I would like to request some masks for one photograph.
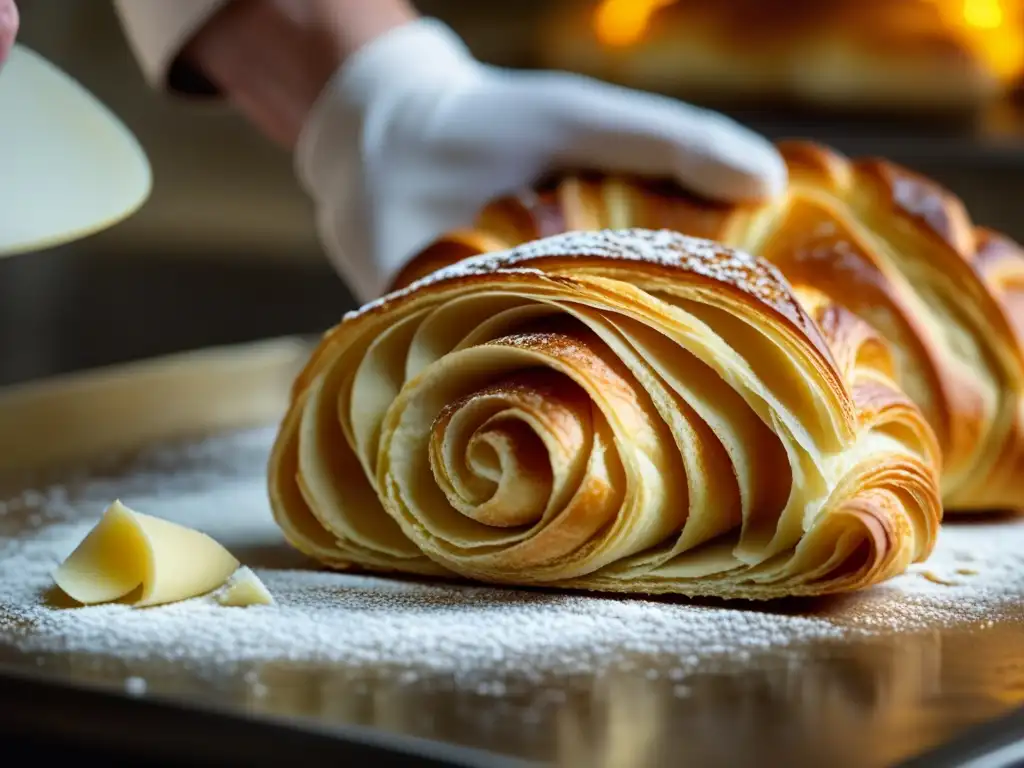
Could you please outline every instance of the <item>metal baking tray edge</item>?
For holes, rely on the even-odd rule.
[[[274,424],[284,413],[293,381],[312,350],[311,342],[295,337],[286,337],[245,344],[208,348],[121,364],[0,388],[0,476],[95,459],[102,456],[135,450],[158,441],[170,441]]]
[[[95,755],[118,761],[162,765],[276,766],[292,763],[348,764],[348,760],[371,760],[388,765],[431,766],[457,766],[461,768],[519,768],[534,764],[479,750],[354,726],[325,726],[311,720],[255,715],[239,716],[217,708],[191,703],[187,706],[153,696],[142,699],[31,675],[0,665],[0,734],[6,754],[30,749],[34,760],[49,755]]]

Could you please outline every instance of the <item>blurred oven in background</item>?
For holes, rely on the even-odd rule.
[[[539,58],[545,66],[570,69],[630,86],[671,93],[721,105],[757,103],[768,106],[796,105],[832,111],[946,112],[961,113],[982,109],[1011,93],[1024,71],[1024,3],[1019,0],[600,0],[596,2],[554,2],[541,23]]]
[[[420,10],[450,23],[480,59],[502,66],[566,69],[626,85],[679,97],[732,114],[772,138],[810,137],[852,154],[882,155],[909,165],[945,183],[964,199],[975,220],[1024,240],[1019,202],[1024,186],[1024,0],[517,0],[513,4],[468,0],[418,0]],[[136,68],[108,1],[20,0],[24,42],[73,74],[110,106],[138,136],[153,162],[154,194],[138,215],[108,231],[52,251],[0,261],[0,384],[177,350],[284,334],[317,332],[336,321],[353,302],[319,250],[310,206],[293,178],[289,156],[268,143],[223,106],[172,100],[148,90]]]
[[[816,139],[849,154],[882,156],[904,163],[946,184],[963,198],[974,219],[1024,240],[1024,222],[1017,203],[1024,189],[1024,0],[521,0],[515,4],[477,3],[467,0],[431,0],[418,4],[454,24],[478,57],[504,66],[564,69],[630,87],[665,94],[725,112],[773,139],[796,137]]]

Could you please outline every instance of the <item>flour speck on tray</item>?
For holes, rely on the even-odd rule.
[[[714,656],[743,658],[756,651],[860,633],[880,633],[990,620],[1024,596],[1024,519],[947,525],[932,559],[893,581],[860,594],[780,608],[771,604],[695,604],[685,600],[595,596],[380,578],[321,570],[289,549],[272,521],[266,496],[264,470],[274,430],[263,429],[152,451],[124,466],[84,472],[0,500],[0,645],[26,652],[69,652],[128,660],[156,660],[221,667],[256,662],[335,663],[354,669],[395,670],[395,675],[482,673],[579,674],[634,663],[638,656],[672,656],[679,671]],[[243,608],[223,607],[209,596],[144,610],[118,604],[69,608],[53,595],[52,572],[86,534],[115,497],[135,509],[206,531],[254,569],[275,598],[276,605]],[[143,680],[132,684],[139,693],[146,687]]]

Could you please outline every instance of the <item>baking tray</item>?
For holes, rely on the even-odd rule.
[[[1011,746],[1022,737],[1024,693],[1024,595],[1001,603],[998,610],[918,610],[894,595],[754,605],[599,597],[574,597],[564,610],[637,625],[598,633],[606,643],[581,661],[586,638],[563,642],[561,660],[506,664],[442,664],[409,676],[397,652],[381,651],[378,667],[323,637],[272,664],[240,636],[237,657],[198,661],[187,654],[119,654],[117,642],[90,641],[74,623],[67,637],[0,598],[0,734],[11,749],[102,755],[111,760],[169,764],[278,764],[287,760],[381,759],[390,764],[509,765],[532,763],[605,766],[714,765],[968,765],[981,755],[995,756],[988,765],[1016,765]],[[259,494],[266,454],[294,376],[310,350],[306,340],[283,340],[201,351],[53,379],[0,391],[0,445],[5,446],[0,488],[0,544],[10,552],[51,525],[85,524],[101,511],[96,497],[81,505],[76,489],[97,481],[112,494],[138,492],[140,476],[163,478],[165,492],[151,502],[173,510],[175,483],[197,471],[214,491],[220,478]],[[234,539],[229,518],[220,539],[267,578],[273,592],[278,574],[321,579],[318,589],[341,593],[354,585],[370,596],[385,582],[324,573],[276,540],[253,540],[246,524]],[[557,622],[564,596],[535,590],[486,591],[441,584],[422,588],[443,591],[452,623],[481,600],[511,611],[554,605],[554,634],[578,625]],[[687,639],[669,637],[683,616],[703,611],[692,629],[718,639],[681,659]],[[833,628],[772,639],[776,620],[782,629],[803,621]],[[409,586],[407,600],[418,600],[415,582],[388,581]],[[353,623],[374,620],[364,609],[351,615]],[[456,656],[474,640],[454,637]],[[445,622],[426,616],[435,634]],[[748,630],[765,641],[744,642]]]

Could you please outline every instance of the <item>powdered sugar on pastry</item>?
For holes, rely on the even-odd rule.
[[[1024,519],[947,526],[930,561],[883,585],[837,601],[756,605],[607,597],[400,580],[321,571],[288,548],[271,519],[266,499],[264,469],[274,430],[255,430],[198,443],[156,450],[123,467],[65,476],[8,497],[0,506],[0,644],[29,653],[70,652],[122,660],[163,660],[177,664],[224,667],[262,661],[329,662],[395,676],[430,670],[468,679],[512,673],[552,675],[588,673],[637,663],[637,658],[671,656],[682,671],[717,657],[729,658],[813,640],[840,639],[854,633],[880,634],[992,620],[1024,594]],[[206,532],[250,565],[276,599],[273,605],[225,608],[212,596],[142,610],[116,604],[77,608],[62,607],[52,593],[51,571],[75,547],[114,495],[148,512]]]
[[[372,312],[434,284],[480,274],[503,272],[542,274],[540,270],[530,267],[531,262],[546,258],[579,258],[588,257],[645,263],[670,268],[680,268],[736,287],[755,296],[802,326],[805,322],[804,313],[793,299],[785,278],[775,267],[744,252],[704,239],[687,236],[668,230],[625,229],[590,232],[570,232],[531,242],[509,250],[470,257],[433,273],[346,315],[346,320]]]

